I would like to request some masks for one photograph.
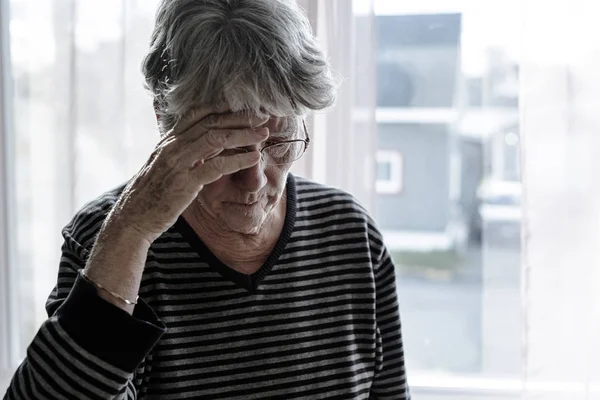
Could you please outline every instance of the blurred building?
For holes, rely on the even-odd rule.
[[[484,179],[519,180],[517,69],[500,50],[491,49],[487,55],[489,68],[483,76],[467,76],[463,75],[461,48],[462,22],[461,13],[448,14],[400,15],[377,15],[378,62],[378,95],[377,213],[389,247],[398,250],[439,250],[464,249],[473,233],[473,221],[477,216],[479,186]]]

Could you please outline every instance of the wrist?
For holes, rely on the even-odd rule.
[[[98,296],[132,315],[135,306],[120,299],[130,299],[130,303],[134,303],[131,299],[137,299],[141,279],[145,266],[147,254],[152,241],[149,237],[131,226],[115,223],[115,221],[107,221],[102,227],[97,237],[91,253],[86,263],[84,273],[96,288]]]
[[[126,249],[137,248],[148,250],[151,245],[160,235],[156,235],[148,232],[134,224],[122,219],[112,218],[108,218],[105,222],[100,231],[97,240],[102,239],[102,241],[110,243],[113,246],[122,247]]]

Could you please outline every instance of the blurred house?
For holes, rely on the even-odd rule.
[[[378,135],[376,211],[388,246],[393,250],[427,251],[465,249],[469,239],[477,235],[474,231],[478,214],[478,189],[485,177],[502,180],[519,180],[517,69],[500,50],[490,49],[487,55],[489,66],[484,76],[469,77],[463,75],[461,48],[462,22],[461,14],[427,14],[423,15],[377,15],[378,63],[377,113]]]

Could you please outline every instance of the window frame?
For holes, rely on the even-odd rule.
[[[390,167],[390,179],[386,180],[378,179],[376,176],[376,190],[377,194],[398,194],[402,192],[403,186],[404,166],[404,162],[401,152],[394,150],[376,150],[376,164],[385,163],[389,163]]]

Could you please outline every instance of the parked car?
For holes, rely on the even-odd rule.
[[[479,187],[477,195],[477,207],[471,223],[471,237],[478,242],[483,242],[487,245],[502,246],[519,246],[521,239],[521,223],[522,219],[521,198],[522,191],[520,182],[514,181],[492,180],[485,180]]]

